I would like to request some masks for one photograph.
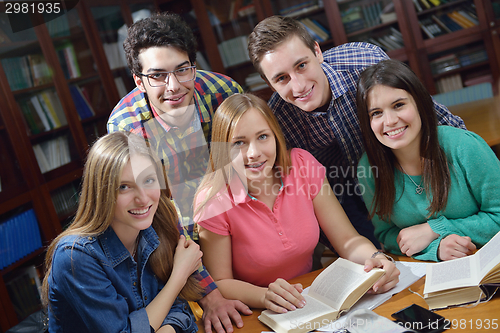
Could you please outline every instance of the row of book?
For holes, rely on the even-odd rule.
[[[124,54],[123,47],[117,42],[113,42],[115,43],[104,43],[103,46],[108,63],[110,67],[110,69],[114,69],[118,68],[127,67],[127,66]]]
[[[68,15],[62,15],[55,18],[48,20],[46,20],[45,25],[46,26],[51,37],[53,38],[70,36],[70,30],[68,22]]]
[[[330,33],[324,26],[320,24],[317,20],[309,18],[304,18],[300,20],[302,24],[313,38],[318,42],[322,42],[330,39]]]
[[[414,5],[417,12],[418,12],[440,6],[440,5],[456,1],[458,0],[413,0]]]
[[[1,62],[8,80],[10,86],[13,91],[16,90],[29,88],[49,83],[52,81],[52,72],[42,54],[33,54],[20,57],[6,58],[2,59]]]
[[[292,4],[279,10],[279,14],[283,16],[295,17],[309,13],[318,9],[323,8],[323,1],[313,0]]]
[[[368,37],[367,42],[371,43],[380,47],[386,52],[396,50],[404,47],[404,41],[401,32],[394,28],[395,27],[390,27],[389,32],[379,37]]]
[[[16,272],[16,276],[14,277],[6,283],[6,287],[18,320],[21,321],[41,308],[41,301],[40,297],[41,293],[41,283],[36,267],[32,265]]]
[[[250,61],[247,48],[248,42],[248,36],[243,35],[224,41],[218,45],[219,50],[222,60],[224,67],[228,67]]]
[[[375,1],[368,4],[352,6],[347,8],[341,12],[341,16],[345,31],[348,34],[366,28],[397,19],[393,11],[389,13],[385,13],[382,1]]]
[[[434,75],[439,74],[462,67],[469,66],[478,63],[483,62],[488,60],[488,56],[486,50],[483,48],[474,48],[465,51],[459,52],[455,54],[451,54],[440,57],[430,61],[431,70]]]
[[[33,145],[33,149],[39,166],[42,173],[45,173],[49,171],[57,168],[70,162],[71,160],[68,139],[66,135],[62,135],[54,139],[48,140],[38,144]]]
[[[438,36],[456,31],[473,27],[479,24],[476,14],[473,10],[468,10],[464,7],[457,10],[450,11],[443,14],[433,15],[420,20],[419,23],[422,30],[428,38],[434,38]]]
[[[27,255],[42,247],[42,242],[38,222],[33,209],[29,209],[6,220],[0,223],[0,270],[16,262]]]
[[[78,63],[75,50],[73,44],[68,41],[63,44],[57,47],[56,50],[62,69],[66,79],[77,78],[81,76],[81,72]]]
[[[74,212],[75,212],[78,202],[79,198],[77,186],[73,182],[66,185],[57,189],[51,193],[51,197],[58,216],[65,216]]]
[[[436,81],[436,88],[438,93],[444,93],[453,91],[458,90],[463,88],[463,84],[461,76],[458,72],[457,74],[446,76],[441,78]]]
[[[51,90],[44,90],[44,91],[34,94],[30,97],[19,101],[19,105],[29,128],[30,134],[36,134],[54,129],[68,124],[63,108],[55,91]]]
[[[82,120],[94,116],[95,112],[90,102],[91,98],[89,92],[84,88],[86,87],[81,88],[80,86],[76,85],[70,85],[70,92],[78,114],[81,121]]]

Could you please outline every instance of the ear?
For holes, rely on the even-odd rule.
[[[318,42],[315,41],[315,45],[314,47],[315,53],[315,55],[318,59],[320,64],[321,63],[324,61],[324,60],[322,52],[320,47],[318,43]]]
[[[133,74],[133,78],[136,85],[141,92],[145,93],[147,92],[144,86],[144,80],[143,82],[142,77],[135,74]]]

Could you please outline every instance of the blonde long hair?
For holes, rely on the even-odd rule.
[[[230,142],[236,126],[243,115],[250,109],[254,109],[261,113],[267,122],[275,137],[276,141],[276,160],[275,165],[280,167],[279,172],[287,175],[291,166],[290,155],[286,145],[286,141],[278,121],[272,111],[264,100],[252,94],[245,93],[241,94],[233,94],[222,102],[215,113],[212,122],[212,139],[210,151],[209,166],[208,171],[202,180],[195,194],[194,213],[195,220],[205,206],[207,202],[217,194],[221,190],[228,187],[235,172],[231,164],[230,145],[226,144]],[[204,191],[203,199],[198,203],[197,196]]]
[[[132,154],[137,154],[150,157],[156,167],[159,180],[163,182],[158,207],[153,220],[152,225],[160,240],[160,245],[151,255],[148,263],[156,276],[164,282],[168,280],[173,268],[173,259],[179,236],[177,225],[178,217],[174,206],[170,199],[171,194],[166,181],[165,171],[155,154],[147,148],[144,139],[138,137],[127,132],[115,132],[102,137],[96,142],[90,150],[84,167],[82,189],[76,214],[74,219],[68,228],[54,239],[48,248],[45,260],[46,272],[42,288],[42,301],[45,306],[49,305],[49,277],[51,272],[54,252],[60,240],[64,237],[70,235],[78,235],[84,237],[100,235],[110,227],[114,215],[121,175]],[[180,293],[180,297],[189,300],[198,300],[203,290],[195,276],[191,276]]]

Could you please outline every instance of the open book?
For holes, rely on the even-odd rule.
[[[424,297],[430,309],[446,308],[446,307],[479,301],[489,296],[488,293],[492,290],[482,285],[500,283],[500,231],[492,239],[473,255],[448,261],[427,265],[426,280],[424,290]]]
[[[307,303],[305,307],[285,313],[278,313],[268,310],[264,310],[259,317],[259,320],[271,328],[276,332],[281,333],[296,333],[307,332],[325,326],[331,321],[337,319],[342,312],[349,309],[360,298],[386,273],[383,269],[375,268],[368,272],[363,271],[364,266],[341,258],[339,258],[316,277],[311,286],[307,295],[304,295]]]

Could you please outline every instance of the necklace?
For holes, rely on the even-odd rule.
[[[400,166],[401,168],[404,173],[416,187],[416,191],[414,192],[419,195],[423,193],[424,189],[421,185],[421,181],[420,184],[418,184],[409,176],[401,165]]]
[[[132,254],[132,258],[135,258],[138,246],[139,240],[139,235],[136,240],[134,250]]]

